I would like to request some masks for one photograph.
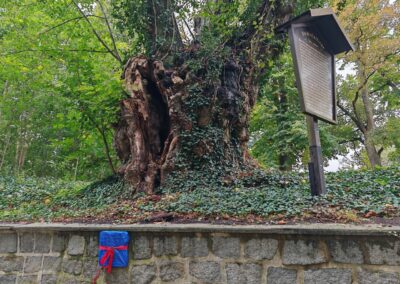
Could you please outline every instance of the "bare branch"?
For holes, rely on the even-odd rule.
[[[102,4],[100,0],[97,0],[97,2],[99,5],[102,12],[104,16],[105,21],[107,25],[111,40],[112,40],[112,42],[115,54],[119,59],[120,62],[122,62],[121,58],[118,51],[115,40],[111,27],[110,23],[108,19]]]
[[[78,16],[80,17],[77,17],[70,19],[64,21],[44,31],[39,33],[39,35],[46,33],[50,31],[66,24],[70,22],[82,19],[84,18],[82,16]],[[93,15],[87,15],[87,17],[94,17],[103,19],[104,18],[99,16]]]
[[[105,42],[98,33],[94,27],[92,23],[79,6],[76,2],[75,0],[72,0],[75,6],[83,17],[90,26],[92,30],[96,37],[99,41],[113,57],[117,60],[122,64],[122,61],[117,54],[114,53]]]
[[[20,50],[3,53],[0,54],[0,56],[6,56],[23,53],[28,52],[46,52],[50,51],[61,52],[80,52],[99,53],[109,53],[109,52],[105,50],[101,51],[103,50],[82,49],[27,49],[25,50]]]
[[[183,20],[183,21],[191,36],[194,41],[195,39],[195,37],[188,24],[186,20],[185,19],[184,17]]]

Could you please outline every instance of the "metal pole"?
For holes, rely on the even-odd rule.
[[[308,131],[310,155],[309,171],[309,175],[311,188],[311,192],[313,196],[317,195],[321,195],[326,193],[325,181],[323,169],[323,163],[321,147],[319,132],[318,123],[318,118],[308,115],[306,115]]]

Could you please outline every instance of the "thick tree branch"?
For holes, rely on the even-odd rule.
[[[352,101],[352,105],[354,113],[355,119],[358,121],[360,121],[360,118],[357,111],[357,106],[356,104],[359,98],[360,92],[366,85],[371,76],[378,70],[375,69],[367,76],[366,77],[362,83],[358,88],[355,94],[355,96],[353,100]]]
[[[375,68],[365,79],[361,85],[358,88],[355,94],[355,97],[352,102],[352,105],[355,112],[356,114],[356,104],[359,97],[359,95],[360,91],[364,88],[371,76],[374,75],[377,70]]]

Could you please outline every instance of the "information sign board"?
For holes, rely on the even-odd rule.
[[[336,102],[335,79],[335,55],[340,53],[349,51],[354,49],[343,30],[340,26],[334,13],[330,8],[321,8],[319,9],[311,9],[283,24],[276,29],[277,33],[288,31],[289,35],[291,50],[294,63],[297,86],[300,97],[301,107],[306,116],[310,148],[310,152],[309,175],[312,195],[320,195],[326,193],[325,180],[323,170],[323,162],[319,131],[318,126],[318,119],[334,124],[336,124]]]
[[[319,118],[330,123],[336,123],[336,106],[335,83],[335,70],[334,55],[330,52],[318,31],[312,26],[305,24],[297,24],[290,26],[289,34],[296,73],[296,79],[300,96],[301,107],[303,112]]]

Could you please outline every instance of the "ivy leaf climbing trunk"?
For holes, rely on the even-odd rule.
[[[202,27],[202,32],[196,31],[196,38],[185,44],[179,35],[186,31],[179,30],[175,12],[181,7],[172,1],[164,0],[155,0],[147,2],[149,41],[149,54],[132,57],[127,62],[123,76],[129,97],[121,102],[119,121],[115,126],[114,146],[122,163],[119,171],[135,190],[152,194],[157,187],[165,184],[172,176],[190,180],[196,172],[206,173],[206,177],[210,179],[214,178],[228,182],[255,166],[247,151],[249,116],[257,98],[259,80],[264,70],[266,60],[279,54],[280,49],[279,42],[271,37],[275,26],[285,20],[291,12],[291,7],[279,1],[249,1],[253,4],[249,9],[253,12],[254,21],[242,21],[248,25],[222,38],[218,33],[218,27],[213,26],[212,20],[203,21],[208,24]],[[221,14],[223,9],[229,9],[231,4],[228,0],[224,6],[215,9],[215,16]]]

